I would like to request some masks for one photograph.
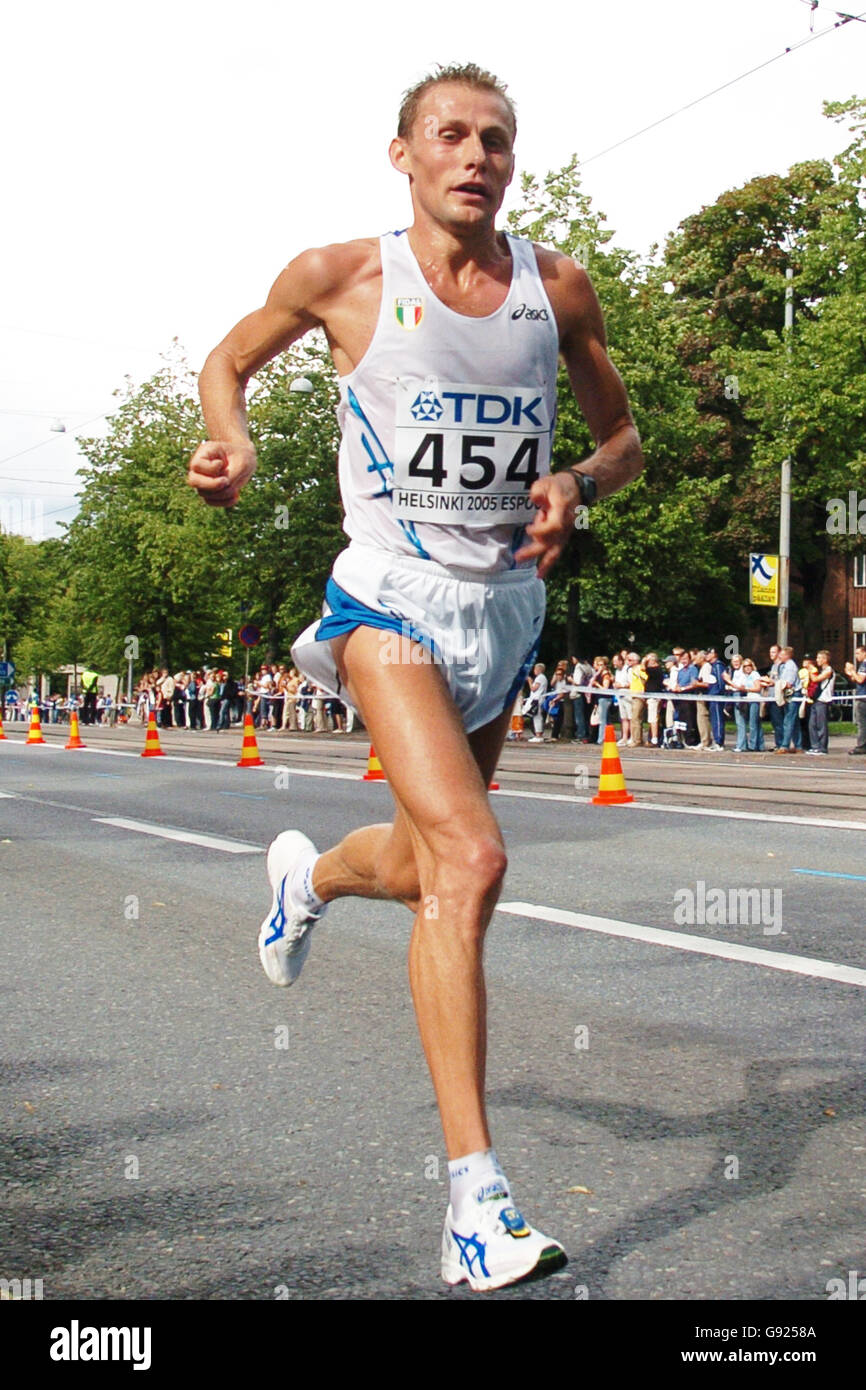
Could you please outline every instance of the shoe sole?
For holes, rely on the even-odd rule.
[[[269,981],[279,987],[288,987],[299,977],[310,948],[310,930],[305,934],[297,950],[289,956],[290,972],[286,979],[283,975],[284,963],[264,944],[272,934],[272,923],[280,908],[280,890],[284,881],[292,871],[300,853],[307,848],[316,849],[305,835],[297,831],[286,831],[277,836],[269,848],[267,858],[267,873],[273,892],[271,908],[259,930],[257,941],[260,961]],[[280,971],[278,978],[272,972],[272,968]]]
[[[452,1288],[466,1282],[474,1292],[486,1292],[509,1286],[537,1281],[553,1274],[563,1268],[569,1261],[564,1249],[552,1243],[541,1251],[533,1267],[524,1272],[478,1279],[461,1270],[453,1278],[442,1269],[442,1278]]]

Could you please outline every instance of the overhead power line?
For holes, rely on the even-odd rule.
[[[7,463],[23,456],[52,442],[52,439],[45,439],[18,452],[0,459],[0,465]],[[108,411],[101,413],[81,422],[76,428],[82,429],[98,420],[106,418]],[[61,435],[57,434],[53,436],[54,439],[62,437]],[[0,474],[0,482],[5,481],[4,477]]]
[[[852,21],[866,21],[866,11],[858,15],[840,14],[836,22],[802,40],[789,46],[782,52],[687,103],[679,108],[616,142],[586,159],[577,161],[582,168],[667,122],[803,47],[837,30]]]

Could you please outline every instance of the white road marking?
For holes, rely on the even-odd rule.
[[[866,821],[861,822],[827,818],[808,817],[697,807],[689,807],[665,803],[636,801],[607,809],[612,809],[630,814],[640,811],[659,811],[667,813],[735,819],[756,820],[765,823],[778,823],[853,830],[866,831]],[[533,799],[542,799],[580,805],[592,805],[592,798],[569,796],[561,794],[528,792],[520,790],[504,789],[490,795],[497,797],[504,796]]]
[[[833,818],[825,818],[683,806],[661,802],[645,802],[639,800],[624,806],[611,808],[629,814],[646,811],[730,819],[754,820],[764,823],[775,823],[866,832],[866,821],[851,821]],[[292,776],[361,782],[363,778],[361,771],[349,773],[295,768],[287,761],[267,765],[263,768],[244,769],[244,773],[255,772],[273,773],[286,768]],[[575,805],[590,805],[593,798],[556,793],[533,792],[521,789],[501,789],[490,794],[493,798],[505,797],[542,800]],[[222,759],[166,754],[161,763],[179,762],[226,768],[235,765]],[[78,751],[92,752],[98,755],[139,758],[139,753],[110,749],[87,749]],[[5,743],[14,742],[23,747],[24,740],[13,741],[6,739]],[[44,745],[62,750],[62,744]],[[388,782],[380,782],[379,786],[386,786]],[[731,790],[734,794],[738,788],[732,786]]]
[[[545,922],[553,922],[611,936],[654,944],[735,961],[740,961],[778,970],[866,988],[866,970],[808,957],[750,947],[735,943],[654,928],[637,924],[520,902],[499,903],[497,911]]]
[[[235,854],[265,853],[263,847],[194,832],[178,830],[120,817],[92,817],[95,822],[111,825],[119,828]]]

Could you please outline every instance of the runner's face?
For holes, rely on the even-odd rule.
[[[410,176],[413,202],[440,223],[456,230],[470,231],[493,220],[513,175],[513,133],[508,107],[496,94],[477,90],[458,83],[443,83],[429,89],[422,98],[410,137],[392,142],[391,157],[396,168]]]

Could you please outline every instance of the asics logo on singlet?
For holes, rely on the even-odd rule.
[[[524,304],[520,304],[512,313],[511,318],[515,320],[522,318],[531,321],[547,321],[549,317],[546,308],[532,308],[528,307]]]
[[[443,406],[435,392],[431,390],[421,390],[410,408],[413,418],[418,421],[430,421],[437,422],[443,414]]]

